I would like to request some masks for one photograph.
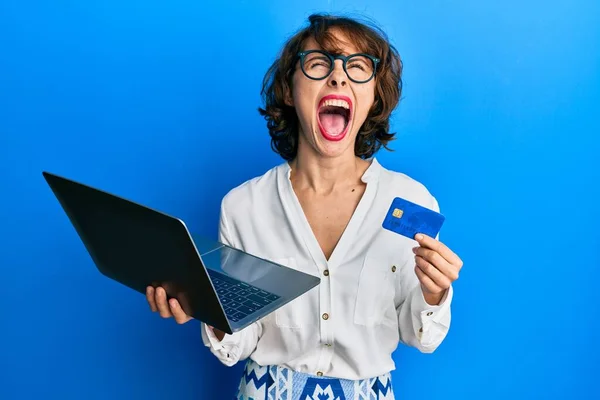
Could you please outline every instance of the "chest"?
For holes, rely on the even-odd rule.
[[[329,259],[354,213],[364,193],[365,187],[363,184],[354,188],[332,194],[322,195],[301,192],[297,194],[298,199],[310,227],[326,258]]]

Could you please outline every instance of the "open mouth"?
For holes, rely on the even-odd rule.
[[[318,111],[318,123],[321,133],[326,139],[335,141],[340,140],[346,135],[350,122],[352,114],[352,101],[346,96],[330,95],[322,98],[319,104]]]

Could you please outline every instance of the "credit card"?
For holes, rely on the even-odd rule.
[[[445,216],[439,213],[427,208],[404,199],[397,197],[393,200],[382,224],[383,228],[404,236],[413,239],[417,233],[422,233],[433,238],[437,236],[445,220]]]

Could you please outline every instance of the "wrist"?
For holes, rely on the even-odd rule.
[[[439,293],[431,293],[424,291],[423,290],[423,295],[425,300],[427,304],[431,306],[435,306],[439,305],[443,298],[445,293],[446,293],[446,290],[443,291]]]
[[[221,340],[222,341],[225,335],[225,333],[216,328],[209,326],[209,327],[212,331],[220,343]]]

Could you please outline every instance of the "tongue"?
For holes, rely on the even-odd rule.
[[[343,130],[345,126],[345,119],[343,115],[337,114],[322,113],[320,116],[320,120],[321,124],[327,133],[331,135],[339,135]]]

